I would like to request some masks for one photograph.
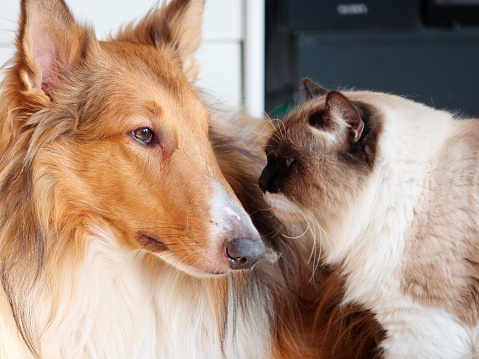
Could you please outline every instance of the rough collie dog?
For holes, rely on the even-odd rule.
[[[222,174],[209,141],[209,113],[188,83],[195,77],[192,55],[198,45],[203,1],[174,1],[161,10],[153,11],[137,24],[124,28],[114,41],[98,42],[92,30],[77,24],[62,0],[26,0],[21,2],[21,14],[17,42],[18,51],[2,85],[1,105],[0,238],[1,278],[3,286],[0,335],[1,358],[22,358],[31,355],[43,358],[111,358],[222,357],[224,353],[237,357],[261,357],[270,350],[267,295],[258,295],[259,302],[236,309],[233,303],[224,310],[219,302],[230,298],[236,276],[227,276],[219,287],[214,279],[196,279],[224,275],[232,271],[250,268],[265,255],[265,245]],[[236,314],[234,324],[225,320],[230,308]],[[253,344],[247,346],[233,338],[234,330],[238,333],[235,337]]]
[[[124,28],[110,41],[98,41],[90,28],[77,24],[62,0],[22,0],[16,54],[6,69],[0,95],[0,343],[0,358],[304,358],[370,356],[375,325],[359,308],[341,308],[342,286],[336,275],[322,272],[313,277],[308,260],[310,248],[282,234],[281,225],[268,211],[256,182],[266,162],[257,133],[265,130],[262,122],[252,123],[242,116],[237,124],[227,122],[220,116],[211,116],[192,86],[197,71],[192,57],[199,43],[203,0],[173,0],[166,6],[151,11],[143,19]],[[261,233],[262,241],[247,212]]]

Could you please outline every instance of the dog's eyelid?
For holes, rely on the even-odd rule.
[[[141,143],[149,145],[149,144],[153,143],[156,137],[155,133],[150,127],[142,126],[130,131],[131,136],[137,141]]]

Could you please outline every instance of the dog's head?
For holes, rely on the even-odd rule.
[[[93,232],[106,225],[120,246],[133,250],[145,250],[155,254],[176,267],[194,275],[208,275],[249,268],[265,255],[265,247],[247,214],[242,208],[219,169],[208,138],[209,112],[191,86],[197,74],[193,56],[199,44],[204,0],[173,0],[166,6],[152,10],[141,20],[122,29],[117,36],[108,41],[98,41],[92,29],[77,24],[62,0],[23,0],[17,44],[18,51],[10,75],[16,105],[15,124],[10,124],[11,134],[3,134],[5,159],[20,142],[25,144],[25,163],[31,163],[32,181],[38,219],[47,233],[53,226],[57,232],[73,226],[88,226]],[[45,206],[46,200],[55,205],[53,212]]]

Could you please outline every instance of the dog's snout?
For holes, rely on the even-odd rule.
[[[226,241],[225,245],[225,249],[228,259],[230,268],[236,270],[249,269],[266,255],[266,249],[262,239],[238,238],[230,240]]]
[[[216,242],[221,253],[221,264],[225,267],[225,271],[232,270],[242,270],[251,268],[266,255],[266,249],[261,237],[248,214],[235,199],[230,196],[226,191],[222,191],[216,198],[215,203],[221,205],[213,212],[216,219],[213,223],[218,234],[218,241]]]

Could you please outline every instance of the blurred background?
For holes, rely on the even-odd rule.
[[[198,84],[206,89],[215,105],[226,110],[243,108],[252,115],[261,116],[265,111],[272,116],[281,116],[299,101],[299,80],[307,76],[330,89],[367,89],[395,93],[436,107],[479,118],[479,0],[226,0],[206,0],[203,34],[203,43],[196,58],[202,65]],[[141,16],[158,3],[154,0],[66,0],[77,20],[94,24],[98,37],[103,38],[123,24]],[[4,63],[12,54],[20,0],[2,0],[0,4],[0,64]]]
[[[268,112],[280,116],[293,105],[298,97],[298,85],[301,78],[308,76],[329,89],[369,89],[399,94],[437,108],[442,108],[479,118],[479,0],[367,0],[363,1],[319,0],[266,0],[266,50],[265,105]]]

